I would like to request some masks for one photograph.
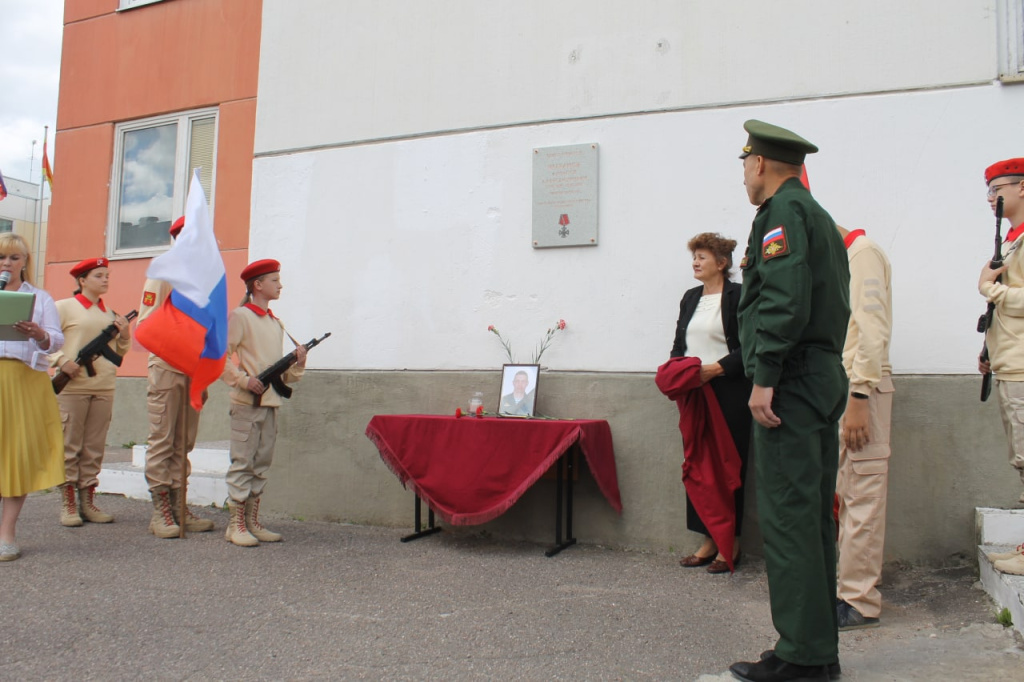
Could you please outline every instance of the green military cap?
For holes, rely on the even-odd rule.
[[[749,134],[747,144],[739,158],[742,159],[751,154],[757,155],[795,165],[803,165],[806,153],[817,153],[818,147],[795,133],[784,128],[757,120],[751,119],[744,122],[744,128]]]

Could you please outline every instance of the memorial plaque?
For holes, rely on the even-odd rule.
[[[598,210],[598,143],[584,144],[533,149],[533,215],[532,244],[534,248],[573,246],[597,246]]]

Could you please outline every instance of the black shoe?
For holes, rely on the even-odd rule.
[[[840,663],[837,661],[827,665],[828,675],[830,680],[836,680],[840,678],[842,674]],[[770,649],[763,652],[760,656],[760,660],[764,660],[774,655],[774,649]]]
[[[864,617],[856,608],[844,601],[839,600],[837,604],[838,630],[843,631],[879,627],[881,621],[876,617]]]
[[[756,663],[746,662],[735,663],[730,667],[730,671],[736,678],[745,682],[829,682],[828,666],[824,665],[814,666],[803,666],[786,662],[771,653],[765,658]]]

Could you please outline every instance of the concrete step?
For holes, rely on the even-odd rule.
[[[1001,608],[1007,608],[1011,614],[1014,628],[1024,636],[1024,577],[998,572],[988,558],[987,553],[1010,551],[1024,541],[1024,509],[1011,510],[988,508],[976,508],[977,533],[979,542],[978,555],[980,580],[983,588],[997,604]]]
[[[194,449],[188,455],[193,472],[198,471],[226,474],[230,464],[230,441],[216,441],[215,442],[197,443]],[[137,444],[132,447],[132,464],[137,467],[144,468],[148,446]]]
[[[1024,541],[1024,509],[1003,509],[978,507],[976,511],[976,531],[979,545],[1018,545]]]
[[[228,496],[225,477],[230,463],[229,446],[227,441],[198,443],[188,455],[192,467],[188,483],[188,499],[190,504],[205,506],[222,506]],[[145,458],[147,445],[134,445],[131,463],[113,463],[104,465],[99,477],[98,492],[117,494],[136,499],[149,499],[150,495],[145,475]]]

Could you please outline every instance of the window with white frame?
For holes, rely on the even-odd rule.
[[[165,250],[170,244],[169,225],[183,213],[192,169],[200,168],[200,180],[211,209],[214,199],[217,126],[217,109],[204,109],[122,123],[116,126],[114,160],[111,186],[107,253],[113,257],[146,257]]]
[[[0,218],[0,233],[9,233],[13,231],[13,221],[5,218]]]
[[[165,0],[119,0],[118,12],[119,11],[130,9],[141,6],[164,1]]]
[[[1000,57],[1000,80],[1004,82],[1024,82],[1024,0],[1000,0],[998,4],[999,10],[999,32],[1001,52]]]

